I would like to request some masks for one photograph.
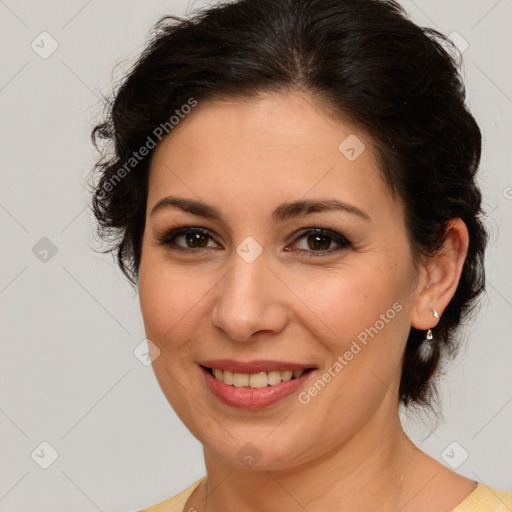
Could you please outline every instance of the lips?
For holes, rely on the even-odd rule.
[[[293,363],[281,361],[269,360],[257,360],[245,362],[237,361],[229,359],[218,359],[216,360],[211,360],[201,361],[199,364],[204,367],[213,369],[213,368],[225,371],[226,370],[235,373],[246,373],[250,374],[262,372],[275,371],[285,371],[306,370],[314,367],[311,365],[297,363]]]
[[[258,409],[267,407],[293,394],[308,379],[315,368],[311,366],[288,362],[263,360],[244,362],[224,359],[218,360],[201,361],[200,367],[210,391],[219,399],[226,404],[234,407],[250,409]]]

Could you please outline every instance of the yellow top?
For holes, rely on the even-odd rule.
[[[504,492],[478,482],[477,487],[457,506],[450,512],[510,512],[512,509],[512,492]],[[194,509],[184,510],[185,503],[195,489],[206,477],[205,476],[177,495],[156,505],[145,509],[139,512],[198,512]]]

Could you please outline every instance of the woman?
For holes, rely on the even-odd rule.
[[[101,234],[120,234],[116,248],[121,269],[137,286],[153,367],[165,396],[187,427],[203,444],[207,475],[182,493],[147,511],[290,510],[364,510],[432,512],[495,511],[512,508],[512,496],[457,474],[419,450],[404,433],[398,415],[399,404],[429,406],[435,393],[432,380],[441,360],[457,348],[457,331],[484,288],[483,260],[487,234],[481,220],[481,194],[475,181],[481,150],[480,130],[464,104],[464,87],[442,34],[414,25],[395,2],[372,0],[241,0],[212,7],[187,20],[163,18],[154,37],[118,91],[108,118],[93,134],[114,144],[114,157],[98,162],[99,179],[92,202]]]

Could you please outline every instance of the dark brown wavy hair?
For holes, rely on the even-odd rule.
[[[394,0],[237,0],[199,10],[186,18],[167,16],[158,22],[144,51],[108,102],[104,120],[93,129],[92,138],[102,155],[91,174],[92,207],[100,237],[109,243],[108,251],[115,252],[119,266],[132,283],[137,285],[148,188],[148,172],[153,149],[135,162],[134,154],[159,142],[157,127],[170,127],[170,116],[177,115],[192,97],[197,102],[222,97],[250,97],[256,93],[302,91],[318,97],[332,112],[363,127],[378,147],[382,173],[392,195],[403,201],[409,238],[416,264],[421,257],[435,254],[442,246],[448,221],[461,217],[469,231],[469,247],[458,287],[434,331],[434,353],[427,362],[418,357],[418,349],[426,333],[411,328],[404,358],[399,398],[402,403],[430,404],[435,391],[432,377],[443,355],[455,354],[457,329],[475,305],[477,296],[484,290],[484,253],[488,235],[481,220],[481,193],[475,180],[481,152],[481,132],[465,104],[465,90],[459,71],[460,63],[448,48],[450,44],[440,32],[415,25]]]

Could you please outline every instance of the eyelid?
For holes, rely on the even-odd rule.
[[[173,228],[167,230],[161,235],[157,235],[156,237],[158,245],[162,245],[171,246],[175,238],[179,236],[184,235],[188,233],[197,233],[209,237],[213,241],[218,244],[215,238],[212,234],[208,229],[197,226],[190,226],[186,225]],[[177,245],[172,249],[187,251],[197,251],[200,249],[207,249],[210,247],[206,247],[190,248]]]
[[[352,246],[352,243],[345,236],[338,232],[327,228],[323,228],[315,226],[303,228],[293,234],[290,242],[286,243],[286,247],[296,243],[301,239],[308,235],[320,234],[331,239],[338,247],[334,249],[330,249],[323,251],[317,251],[301,249],[295,250],[301,253],[306,253],[310,256],[321,256],[334,253]],[[159,245],[165,245],[170,247],[176,237],[189,233],[198,233],[208,237],[217,244],[220,245],[212,234],[210,230],[199,226],[184,225],[171,228],[162,234],[156,236]],[[172,249],[192,252],[207,249],[211,249],[211,247],[201,247],[193,248],[176,245]]]
[[[320,234],[329,238],[339,246],[334,249],[330,249],[323,251],[310,251],[298,249],[299,252],[306,253],[310,256],[317,257],[332,254],[347,248],[352,247],[351,241],[342,234],[330,229],[317,227],[308,227],[302,229],[293,235],[294,237],[291,243],[293,244],[308,235]],[[291,244],[287,244],[288,247]]]

